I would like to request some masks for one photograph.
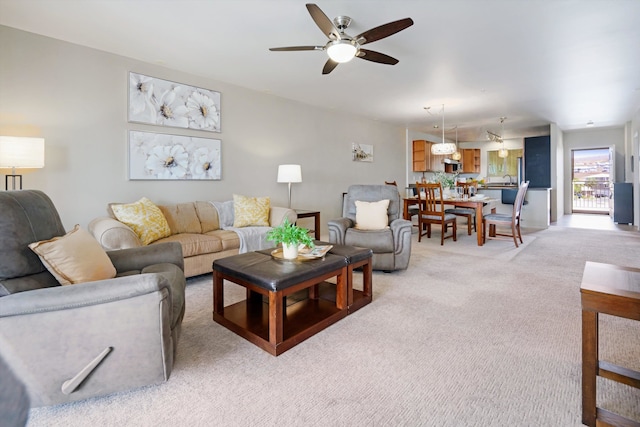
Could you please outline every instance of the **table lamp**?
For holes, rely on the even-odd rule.
[[[279,165],[278,169],[277,182],[280,183],[288,183],[288,207],[291,208],[291,183],[297,183],[302,182],[301,169],[300,165],[287,164],[285,165]]]
[[[5,188],[9,191],[9,178],[12,178],[12,190],[16,190],[16,178],[18,178],[19,184],[19,189],[22,189],[22,175],[16,174],[16,168],[44,168],[44,138],[0,136],[0,168],[12,168],[12,173],[5,176]]]

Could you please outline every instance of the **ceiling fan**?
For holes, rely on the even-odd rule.
[[[313,20],[320,29],[329,39],[324,46],[299,46],[270,48],[269,51],[295,51],[316,50],[327,51],[329,58],[323,67],[322,74],[328,74],[336,68],[339,63],[347,62],[356,57],[374,62],[391,65],[398,64],[398,60],[385,54],[361,48],[361,46],[387,37],[405,29],[413,24],[413,19],[407,18],[395,21],[373,28],[354,37],[349,36],[345,31],[351,23],[351,18],[347,16],[338,16],[332,22],[316,4],[308,3],[306,6]]]

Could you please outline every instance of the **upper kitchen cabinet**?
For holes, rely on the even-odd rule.
[[[462,173],[480,173],[480,166],[481,149],[461,149],[460,151],[462,155]]]
[[[431,152],[432,143],[425,140],[413,140],[412,153],[412,163],[414,172],[440,171],[444,171],[444,156],[434,155]]]
[[[431,143],[427,141],[423,140],[413,140],[412,154],[413,170],[415,172],[424,172],[429,170],[430,164],[430,151]]]

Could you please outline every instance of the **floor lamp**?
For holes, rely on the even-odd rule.
[[[280,183],[288,183],[288,207],[291,208],[291,183],[297,183],[302,182],[301,169],[301,165],[286,164],[288,165],[279,165],[278,169],[277,182]]]
[[[22,175],[16,173],[16,168],[44,168],[44,138],[0,136],[0,168],[12,168],[12,173],[5,176],[5,189],[9,191],[9,178],[12,178],[12,190],[16,190],[16,178],[19,184],[19,189],[22,189]]]

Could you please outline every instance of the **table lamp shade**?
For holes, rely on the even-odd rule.
[[[277,182],[280,183],[297,183],[302,182],[301,169],[301,165],[286,164],[288,165],[279,165],[278,169]]]
[[[0,136],[0,168],[44,168],[44,139],[41,138],[4,136]]]

